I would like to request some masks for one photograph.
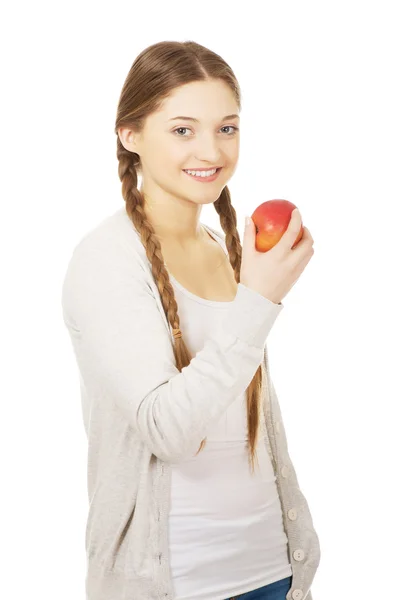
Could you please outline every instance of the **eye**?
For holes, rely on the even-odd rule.
[[[228,136],[234,136],[239,129],[239,128],[235,126],[225,126],[220,129],[227,129],[231,128],[233,130],[231,133],[227,133]],[[187,137],[189,136],[179,134],[176,132],[190,130],[189,128],[185,127],[180,127],[172,131],[175,134],[179,136],[177,137]]]
[[[230,128],[234,130],[234,131],[227,135],[234,135],[239,129],[238,127],[234,126],[226,126],[221,129],[226,129]]]
[[[173,133],[177,133],[178,131],[187,130],[189,129],[185,127],[180,127],[178,128],[174,130],[173,129]],[[182,137],[188,137],[186,136],[179,136]]]

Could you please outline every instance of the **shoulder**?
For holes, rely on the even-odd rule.
[[[77,266],[86,262],[93,265],[97,263],[102,266],[113,264],[117,261],[124,261],[128,259],[133,268],[140,265],[140,245],[143,249],[138,233],[123,207],[103,219],[82,236],[73,248],[70,257],[67,270]],[[114,265],[118,267],[118,263]]]
[[[73,305],[78,301],[79,296],[93,291],[120,285],[134,281],[143,286],[148,286],[148,276],[144,262],[145,250],[141,243],[139,235],[125,211],[125,207],[100,221],[79,239],[73,248],[67,263],[62,283],[62,305],[66,311],[71,310]]]

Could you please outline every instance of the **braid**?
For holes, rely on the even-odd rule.
[[[166,316],[173,329],[180,331],[180,320],[178,314],[178,306],[168,272],[165,266],[160,243],[155,233],[154,229],[145,212],[144,197],[137,187],[138,180],[137,176],[135,154],[125,149],[118,136],[117,143],[118,172],[122,185],[122,195],[126,204],[126,211],[139,234],[152,270],[152,274],[159,291]],[[177,366],[179,370],[190,363],[191,357],[182,337],[177,334],[174,350]]]

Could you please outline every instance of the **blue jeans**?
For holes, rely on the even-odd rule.
[[[292,575],[288,577],[259,588],[228,599],[226,600],[234,600],[238,599],[243,600],[286,600],[286,596],[292,584]]]

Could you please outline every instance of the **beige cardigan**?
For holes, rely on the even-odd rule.
[[[72,253],[62,287],[63,318],[71,340],[79,372],[84,423],[88,441],[87,477],[89,506],[85,540],[87,559],[86,600],[174,600],[168,561],[167,518],[169,505],[170,463],[195,453],[206,434],[207,426],[221,415],[240,393],[246,390],[260,363],[266,369],[268,385],[263,388],[262,436],[269,436],[293,575],[292,585],[286,600],[313,600],[310,588],[320,560],[320,546],[306,499],[301,491],[289,453],[278,400],[269,371],[266,338],[283,306],[275,304],[239,282],[235,300],[230,305],[226,329],[199,352],[182,372],[177,369],[174,359],[172,330],[166,317],[141,239],[123,207],[105,219],[81,239]],[[205,378],[201,376],[201,360],[214,370],[212,376]],[[214,235],[224,239],[218,231],[204,225]],[[225,387],[228,376],[232,387]]]

